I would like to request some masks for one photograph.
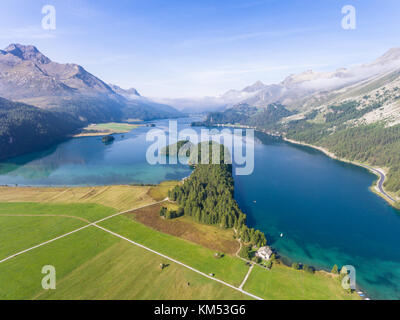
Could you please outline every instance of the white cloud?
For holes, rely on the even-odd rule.
[[[167,98],[153,97],[152,100],[156,102],[170,105],[182,111],[187,112],[204,112],[215,111],[223,109],[226,105],[226,101],[218,97],[206,97],[200,98],[196,97],[190,98]]]

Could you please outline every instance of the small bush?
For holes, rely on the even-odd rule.
[[[292,265],[292,268],[296,270],[300,270],[300,264],[296,262],[295,261]]]
[[[315,268],[311,266],[305,265],[304,264],[303,269],[304,271],[308,273],[312,273],[311,274],[315,273]]]

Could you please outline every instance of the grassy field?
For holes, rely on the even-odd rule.
[[[181,182],[177,181],[165,181],[156,186],[151,187],[148,193],[148,195],[152,198],[157,201],[160,201],[164,199],[168,196],[168,191],[172,189]]]
[[[0,223],[1,227],[0,238],[0,260],[1,260],[16,253],[39,244],[43,242],[69,232],[85,225],[86,223],[76,219],[61,217],[39,217],[23,216],[8,217],[0,216]]]
[[[56,269],[57,282],[61,281],[63,277],[72,272],[104,250],[115,244],[119,240],[112,237],[104,236],[104,232],[93,227],[90,227],[46,245],[23,254],[0,264],[0,299],[31,299],[42,291],[41,281],[44,276],[41,272],[43,266],[48,265],[53,265]]]
[[[103,123],[101,124],[91,124],[87,127],[83,128],[79,134],[75,135],[75,137],[92,136],[98,136],[116,133],[126,133],[138,127],[138,125],[131,124],[127,123]]]
[[[117,238],[95,227],[90,227],[0,264],[0,299],[196,299],[246,299],[243,294],[199,275],[183,267],[165,260],[159,256]],[[42,290],[41,281],[44,276],[40,271],[44,265],[51,265],[55,267],[57,280],[56,290],[52,291]],[[160,263],[170,264],[163,270],[159,269]]]
[[[227,255],[220,259],[213,258],[214,251],[192,243],[151,229],[133,220],[127,221],[127,216],[119,216],[103,222],[101,225],[136,242],[140,243],[196,268],[205,273],[214,273],[215,277],[234,285],[239,286],[248,270],[244,262],[238,258]],[[243,290],[267,299],[359,299],[358,295],[354,294],[349,295],[342,288],[339,282],[330,275],[321,272],[310,274],[281,265],[275,265],[270,272],[258,266],[254,268]]]
[[[282,299],[289,300],[341,300],[348,299],[361,300],[357,294],[349,294],[342,288],[338,279],[333,279],[332,275],[326,273],[320,272],[313,274],[308,273],[301,270],[295,270],[283,265],[274,265],[271,270],[267,270],[258,266],[255,266],[250,276],[243,289],[247,291],[269,300],[278,300]]]
[[[98,130],[110,130],[115,132],[120,131],[129,131],[139,126],[127,123],[103,123],[101,124],[94,124],[89,127],[94,128]]]
[[[119,216],[98,224],[127,238],[144,245],[191,266],[207,274],[214,273],[216,278],[226,281],[238,287],[249,269],[242,260],[227,255],[220,259],[213,258],[215,251],[203,247],[193,243],[170,235],[159,232],[148,227],[125,216]]]
[[[91,226],[85,229],[6,261],[0,264],[0,299],[192,299],[241,299],[247,296],[178,265]],[[156,187],[136,187],[126,186],[83,188],[0,188],[0,236],[0,259],[86,224],[117,212],[145,205],[166,197],[166,192],[178,182],[168,182]],[[206,273],[214,273],[215,277],[236,286],[240,285],[249,269],[242,260],[228,254],[218,260],[213,255],[221,247],[210,247],[209,243],[217,244],[228,240],[237,245],[230,230],[224,230],[196,223],[186,217],[167,221],[158,217],[155,225],[155,209],[151,206],[134,212],[114,217],[100,223],[101,226]],[[328,275],[318,273],[314,275],[277,265],[270,272],[258,267],[254,268],[244,288],[249,292],[267,299],[351,299],[359,297],[345,293],[337,280]],[[41,268],[46,264],[55,265],[57,273],[57,290],[44,292],[41,288]],[[159,263],[168,263],[168,267],[161,271]],[[158,225],[163,220],[167,225]]]
[[[105,217],[115,213],[115,209],[102,206],[95,204],[69,204],[71,205],[57,204],[23,203],[0,203],[0,260],[15,253],[23,250],[68,232]]]
[[[158,231],[168,234],[193,242],[217,252],[234,255],[239,250],[239,242],[233,238],[235,232],[231,229],[222,229],[215,226],[198,223],[189,217],[185,216],[173,219],[166,219],[159,216],[159,213],[161,206],[174,210],[178,207],[176,204],[168,202],[163,202],[162,204],[158,204],[147,207],[125,215],[137,221]]]
[[[28,202],[51,203],[61,203],[65,204],[76,203],[95,203],[114,208],[119,211],[123,211],[155,202],[149,194],[151,188],[155,190],[157,194],[162,195],[162,191],[166,196],[167,192],[165,186],[161,186],[159,191],[157,187],[141,186],[125,186],[110,186],[88,187],[60,188],[24,187],[0,187],[0,202]]]
[[[35,297],[39,299],[167,299],[245,299],[249,297],[232,289],[208,279],[179,265],[170,262],[152,253],[122,240],[92,258],[59,281],[58,290],[45,292]],[[168,264],[162,271],[160,267],[161,263]]]

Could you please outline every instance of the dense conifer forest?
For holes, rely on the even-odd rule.
[[[53,112],[44,110],[21,103],[13,102],[0,97],[0,159],[14,156],[48,147],[53,144],[62,141],[67,135],[72,133],[79,128],[82,124],[71,116],[61,112]]]
[[[183,209],[184,214],[190,216],[197,221],[202,223],[220,226],[222,228],[234,228],[243,242],[258,246],[266,245],[266,237],[261,231],[246,227],[246,216],[240,209],[234,198],[234,182],[232,174],[232,165],[224,163],[223,158],[223,148],[221,145],[221,164],[196,164],[193,172],[185,181],[183,185],[178,186],[169,192],[169,197],[172,201],[176,201]],[[212,156],[212,147],[210,142],[210,160]],[[202,151],[198,151],[199,159]],[[199,144],[199,150],[201,149]]]

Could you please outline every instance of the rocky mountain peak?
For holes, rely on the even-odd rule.
[[[373,64],[385,64],[389,63],[396,62],[400,61],[400,47],[396,47],[398,48],[392,48],[386,52],[386,53],[376,60]]]
[[[261,81],[259,80],[257,81],[253,84],[243,89],[244,92],[252,92],[257,91],[265,87],[266,85]]]
[[[10,44],[6,49],[5,47],[4,52],[11,54],[21,59],[22,60],[28,60],[44,64],[50,63],[52,61],[51,60],[41,53],[36,47],[32,45]]]
[[[135,96],[140,97],[142,97],[141,96],[138,91],[134,88],[124,89],[116,85],[110,84],[109,83],[110,88],[115,92],[127,98],[131,98]]]
[[[323,77],[325,75],[322,73],[315,72],[312,70],[307,70],[307,71],[297,74],[292,74],[284,79],[282,83],[282,85],[287,86],[293,85],[295,84],[313,80]]]

